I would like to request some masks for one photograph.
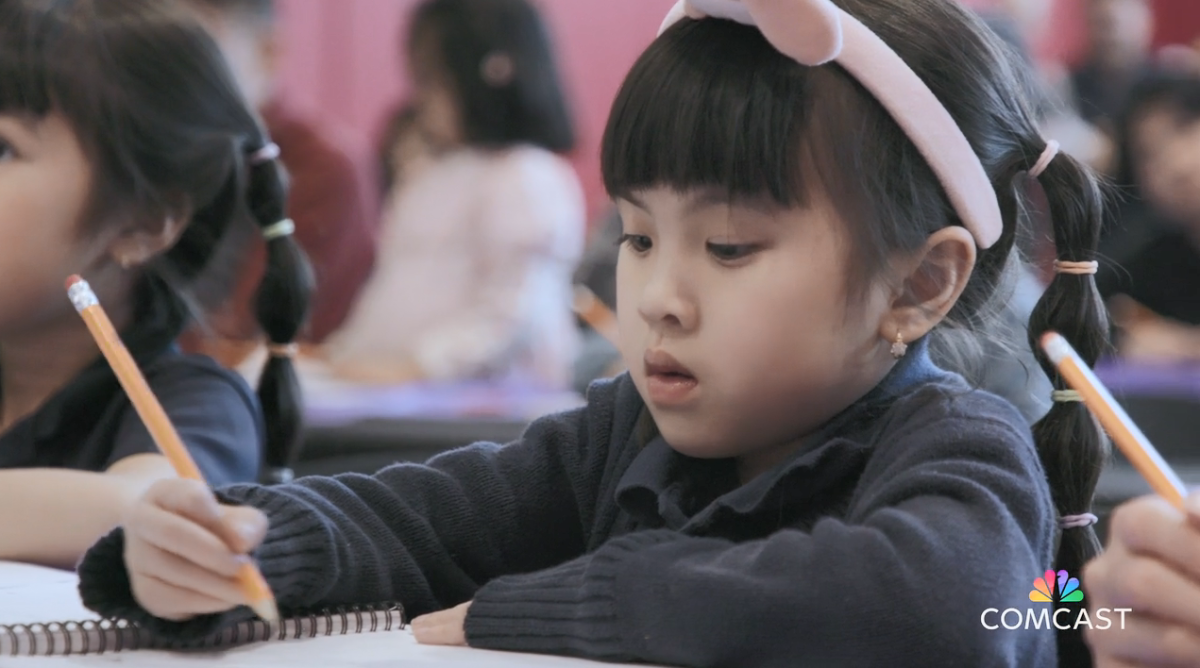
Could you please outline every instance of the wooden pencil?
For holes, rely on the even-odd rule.
[[[1101,424],[1112,440],[1134,467],[1147,481],[1154,491],[1180,510],[1188,491],[1184,484],[1142,432],[1064,337],[1055,332],[1047,332],[1041,339],[1041,346],[1067,383],[1083,397],[1085,405]]]
[[[573,309],[579,317],[614,346],[619,348],[619,340],[616,316],[611,309],[598,298],[592,290],[582,285],[575,285]]]
[[[88,283],[78,276],[71,276],[66,283],[69,297],[86,324],[134,407],[159,449],[171,464],[180,477],[204,482],[204,478],[160,403],[155,396],[133,358],[124,345]],[[274,597],[261,573],[253,563],[247,563],[240,570],[237,577],[251,608],[263,619],[269,622],[279,622],[279,616]]]

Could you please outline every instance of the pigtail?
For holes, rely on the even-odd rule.
[[[1056,390],[1052,408],[1033,428],[1034,438],[1060,520],[1058,548],[1053,567],[1079,578],[1084,564],[1100,552],[1101,547],[1091,521],[1093,495],[1109,451],[1107,439],[1085,405],[1070,390],[1038,344],[1044,332],[1054,330],[1065,337],[1090,367],[1109,347],[1107,313],[1087,264],[1095,261],[1103,214],[1103,193],[1094,174],[1065,154],[1052,159],[1037,179],[1045,191],[1057,259],[1055,276],[1031,314],[1028,338],[1038,360]],[[1090,665],[1090,655],[1078,630],[1059,631],[1060,666]]]
[[[256,294],[255,311],[257,319],[268,339],[269,356],[260,378],[257,392],[262,407],[266,429],[263,478],[268,484],[290,481],[302,430],[301,393],[293,362],[297,350],[296,337],[305,323],[314,286],[314,277],[306,255],[293,238],[294,224],[286,214],[287,187],[284,175],[276,160],[279,147],[268,143],[249,156],[249,184],[246,196],[248,207],[266,242],[266,268]]]

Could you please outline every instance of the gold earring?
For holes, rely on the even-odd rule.
[[[891,354],[895,359],[899,359],[905,356],[908,347],[904,341],[903,334],[898,330],[895,342],[892,343],[890,350]]]

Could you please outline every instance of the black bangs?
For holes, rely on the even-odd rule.
[[[88,88],[90,67],[93,59],[80,58],[78,46],[82,34],[71,35],[69,39],[63,39],[63,31],[72,29],[49,18],[47,12],[52,2],[35,3],[24,0],[0,0],[0,113],[42,118],[56,106],[56,99],[64,97],[67,90],[78,94]]]
[[[756,29],[727,21],[694,21],[686,19],[675,25],[648,49],[628,75],[616,99],[603,141],[602,170],[607,191],[615,198],[657,184],[681,191],[714,187],[725,191],[731,199],[767,199],[784,206],[803,205],[801,133],[808,112],[805,93],[809,86],[808,70],[777,52]]]
[[[918,249],[933,231],[958,221],[944,192],[923,157],[879,102],[840,66],[804,67],[774,49],[757,29],[728,21],[683,19],[654,42],[634,66],[618,94],[603,140],[602,173],[609,196],[620,199],[645,188],[666,187],[679,192],[714,189],[730,200],[768,202],[784,208],[808,207],[819,199],[830,204],[845,225],[852,255],[850,281],[861,292],[891,252]]]

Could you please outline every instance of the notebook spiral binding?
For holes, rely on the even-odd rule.
[[[239,622],[202,639],[183,642],[168,642],[156,637],[144,628],[124,620],[91,620],[87,621],[0,625],[0,656],[60,656],[76,654],[97,654],[143,649],[183,651],[199,651],[219,649],[255,642],[295,640],[327,636],[398,630],[405,628],[403,609],[397,604],[337,607],[290,617],[277,624],[270,624],[260,619]]]

